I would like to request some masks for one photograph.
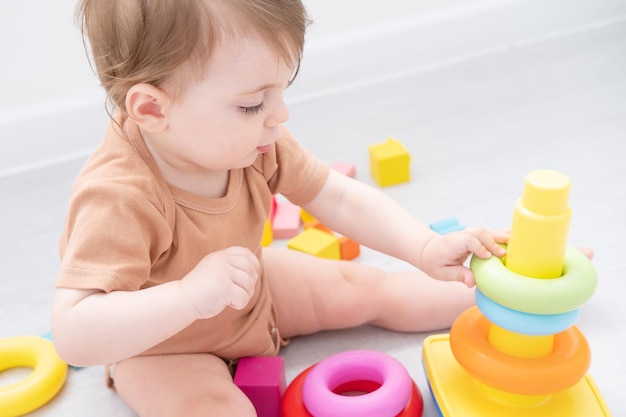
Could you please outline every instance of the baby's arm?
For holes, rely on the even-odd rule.
[[[197,266],[182,279],[138,291],[115,291],[108,293],[96,290],[81,290],[62,288],[56,290],[52,314],[52,328],[56,348],[62,358],[73,365],[86,366],[116,362],[136,355],[174,335],[196,320],[215,316],[227,307],[242,309],[247,305],[254,292],[260,269],[258,258],[247,249],[238,246],[209,254],[199,262]]]
[[[504,255],[504,250],[495,242],[506,242],[506,234],[502,233],[493,234],[482,229],[472,228],[442,236],[431,230],[412,216],[397,203],[385,194],[374,188],[332,171],[319,194],[309,203],[303,207],[321,222],[331,228],[371,248],[411,263],[437,279],[464,282],[470,287],[474,284],[472,272],[462,265],[471,252],[482,258],[488,258],[492,253],[498,256]]]

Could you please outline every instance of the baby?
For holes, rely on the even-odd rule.
[[[82,0],[78,10],[96,70],[109,99],[111,123],[100,146],[87,161],[75,182],[60,248],[62,263],[58,274],[52,317],[54,340],[60,356],[73,365],[115,364],[111,381],[122,398],[141,416],[255,416],[254,407],[234,384],[229,366],[243,356],[275,355],[292,336],[369,324],[399,331],[416,332],[448,327],[458,314],[473,303],[473,274],[463,264],[471,253],[482,258],[505,255],[498,243],[506,242],[507,234],[474,228],[441,236],[430,230],[380,191],[333,171],[298,144],[284,124],[290,115],[282,94],[298,73],[308,19],[301,0]],[[389,273],[357,262],[332,261],[289,250],[261,248],[263,226],[269,214],[272,195],[279,193],[304,209],[328,227],[367,246],[415,265],[415,270]]]

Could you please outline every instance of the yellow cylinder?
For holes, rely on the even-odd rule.
[[[492,323],[490,326],[488,334],[488,341],[494,348],[511,356],[522,358],[531,359],[546,357],[553,351],[554,335],[535,336],[525,335],[509,331]]]
[[[508,269],[518,274],[533,278],[541,278],[550,279],[562,276],[563,266],[571,215],[571,209],[568,202],[571,185],[569,178],[559,172],[548,170],[535,170],[526,175],[522,196],[515,205],[505,264]],[[518,357],[537,358],[546,356],[553,350],[554,336],[550,335],[538,337],[513,333],[492,324],[488,336],[489,343],[503,353]]]
[[[534,278],[557,278],[562,275],[563,263],[571,217],[571,210],[568,201],[571,184],[568,177],[558,172],[547,170],[537,170],[529,173],[526,177],[522,196],[515,205],[505,264],[510,270],[518,274]]]

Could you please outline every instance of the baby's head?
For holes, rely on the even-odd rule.
[[[304,43],[304,35],[308,20],[301,0],[81,0],[78,6],[77,13],[81,28],[90,45],[93,65],[111,103],[126,115],[125,102],[126,94],[133,85],[143,83],[166,89],[175,97],[196,80],[200,78],[211,63],[213,52],[226,37],[236,39],[241,36],[256,36],[269,45],[279,57],[295,69],[294,77],[298,70]]]

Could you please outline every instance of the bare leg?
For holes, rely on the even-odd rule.
[[[221,359],[209,354],[181,354],[175,355],[150,356],[131,358],[116,365],[114,375],[115,386],[120,396],[142,417],[188,417],[235,416],[252,417],[256,416],[254,408],[243,392],[235,386],[227,366]]]
[[[474,291],[461,284],[436,281],[418,270],[403,272],[388,272],[355,262],[325,260],[295,251],[269,248],[264,253],[264,268],[276,306],[281,336],[288,337],[312,333],[322,330],[338,329],[370,324],[397,331],[416,332],[449,328],[457,316],[474,303]]]

